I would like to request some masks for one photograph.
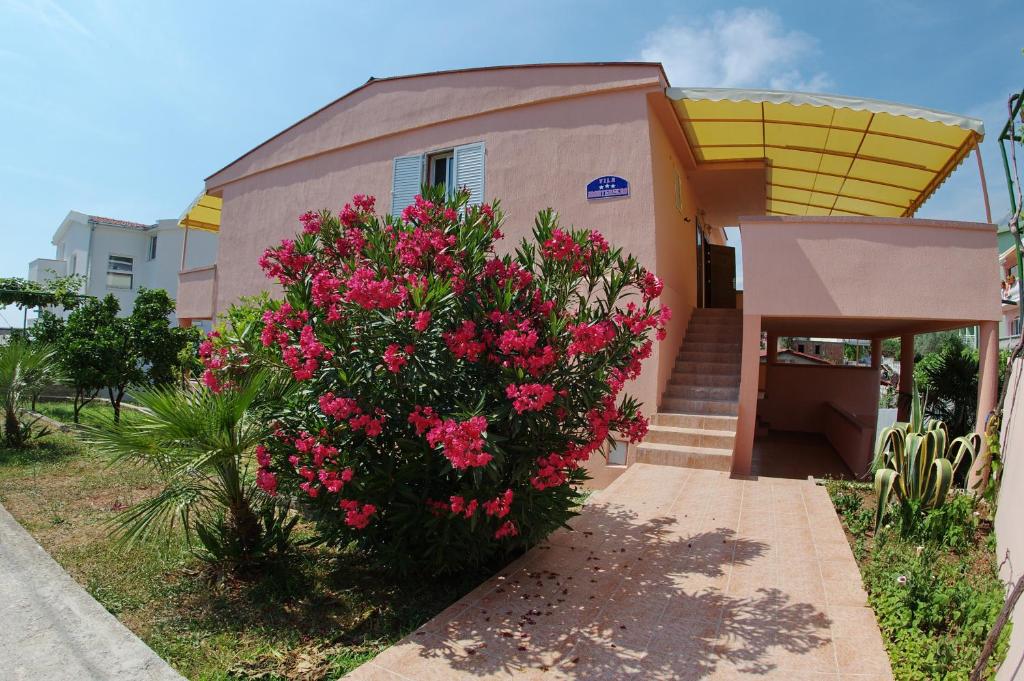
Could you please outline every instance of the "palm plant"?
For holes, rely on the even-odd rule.
[[[958,472],[968,470],[982,445],[981,436],[975,433],[950,440],[946,424],[938,419],[924,417],[921,400],[915,383],[913,387],[910,421],[883,429],[879,436],[874,459],[875,480],[874,484],[877,500],[875,519],[876,532],[881,524],[892,496],[896,497],[900,505],[905,527],[909,527],[918,513],[943,506]]]
[[[22,447],[31,435],[31,427],[35,421],[23,422],[19,414],[19,410],[25,399],[46,386],[57,382],[60,377],[56,353],[50,346],[31,343],[23,339],[14,339],[0,349],[0,396],[2,396],[4,409],[4,441],[7,447]]]
[[[945,337],[937,350],[922,357],[915,367],[915,378],[925,391],[924,409],[927,414],[944,422],[954,436],[965,435],[973,429],[976,416],[979,362],[977,351],[967,346],[961,336],[954,334]]]
[[[110,418],[103,424],[86,429],[86,440],[118,462],[133,462],[150,468],[161,478],[163,486],[158,494],[127,509],[114,520],[115,530],[125,542],[132,542],[156,532],[168,532],[179,521],[191,546],[196,538],[204,551],[197,551],[207,561],[238,568],[286,548],[296,519],[288,519],[288,505],[276,503],[255,485],[253,452],[270,430],[258,405],[265,398],[270,381],[260,373],[239,382],[235,389],[216,393],[203,389],[186,390],[170,386],[143,389],[133,395],[141,409],[119,423]]]

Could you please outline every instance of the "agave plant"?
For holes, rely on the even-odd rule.
[[[161,480],[162,488],[157,494],[123,511],[114,521],[115,533],[129,543],[154,533],[165,532],[180,523],[191,546],[198,540],[199,555],[214,563],[237,569],[285,548],[297,517],[289,518],[287,506],[277,503],[255,485],[254,448],[268,435],[268,426],[258,407],[272,384],[260,373],[223,392],[166,386],[144,389],[132,395],[141,409],[119,423],[112,420],[86,429],[85,437],[91,444],[117,461],[131,462],[151,468]]]
[[[880,527],[892,496],[897,497],[906,518],[912,517],[916,512],[937,508],[943,505],[958,473],[969,469],[982,444],[981,436],[975,433],[950,440],[947,426],[942,420],[924,417],[921,400],[915,384],[913,388],[910,421],[897,423],[882,430],[879,436],[874,459],[875,479],[874,486],[878,501],[875,518],[876,530]]]

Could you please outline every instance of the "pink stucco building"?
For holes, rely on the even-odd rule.
[[[975,223],[913,219],[914,212],[980,143],[981,122],[949,114],[870,100],[779,92],[673,88],[657,63],[600,63],[481,68],[371,80],[268,140],[206,179],[206,194],[220,206],[217,266],[181,272],[178,317],[211,320],[237,298],[270,287],[256,263],[264,248],[297,231],[296,216],[308,209],[337,208],[354,193],[369,193],[394,213],[409,202],[423,181],[470,187],[475,200],[501,198],[507,217],[507,244],[529,233],[536,211],[554,206],[564,222],[599,230],[665,280],[663,300],[675,312],[671,328],[631,390],[655,414],[648,440],[626,452],[626,460],[717,468],[741,474],[756,472],[759,429],[821,433],[855,474],[865,471],[874,437],[880,367],[804,366],[779,363],[770,350],[759,390],[759,353],[764,333],[771,349],[780,335],[869,339],[876,359],[881,339],[979,324],[982,359],[980,414],[994,404],[999,305],[994,297],[996,233],[989,217]],[[741,228],[744,292],[736,293],[733,252],[725,246],[724,227]],[[591,182],[608,176],[628,182],[628,195],[596,198],[585,191]]]

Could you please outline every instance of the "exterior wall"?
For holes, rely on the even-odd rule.
[[[656,273],[665,281],[661,301],[672,309],[673,317],[667,329],[667,337],[659,346],[657,370],[657,394],[660,400],[673,371],[678,350],[682,343],[689,320],[697,303],[696,223],[695,219],[699,205],[686,169],[660,120],[654,116],[650,117],[651,159],[654,186],[655,242],[657,248],[656,261]]]
[[[1017,359],[1010,374],[1004,406],[1001,434],[1001,449],[1004,465],[995,523],[997,542],[997,557],[1000,562],[1002,578],[1008,583],[1015,583],[1024,573],[1024,525],[1021,521],[1024,516],[1024,450],[1024,359]],[[997,676],[997,681],[1024,681],[1024,598],[1018,602],[1012,617],[1013,627],[1010,640],[1010,647],[1005,660]]]
[[[139,286],[147,286],[145,273],[149,233],[142,231],[132,231],[120,228],[97,225],[92,236],[92,247],[87,281],[84,294],[102,298],[111,293],[119,301],[121,309],[120,315],[128,315],[132,310]],[[133,258],[133,280],[131,289],[117,289],[107,287],[107,273],[108,259],[110,255],[128,256]]]
[[[150,288],[161,288],[167,290],[174,298],[178,287],[178,273],[181,262],[181,252],[185,234],[185,230],[177,225],[177,220],[160,220],[155,230],[151,230],[146,233],[148,250],[148,239],[154,235],[158,236],[156,259],[145,261],[144,286]],[[189,230],[185,266],[186,270],[213,265],[216,261],[218,242],[217,233],[201,230]]]
[[[828,424],[833,422],[836,410],[829,407],[830,403],[860,421],[867,433],[867,438],[860,438],[859,447],[848,448],[836,439],[833,443],[853,472],[862,473],[870,462],[871,450],[877,417],[880,376],[879,369],[842,366],[810,365],[781,363],[766,365],[765,395],[756,409],[759,419],[766,421],[771,429],[829,434]],[[842,433],[850,433],[853,429],[843,428]]]
[[[599,229],[611,243],[627,248],[648,268],[660,272],[654,228],[655,214],[650,130],[646,92],[660,92],[663,84],[649,66],[641,72],[649,86],[599,92],[588,96],[565,96],[567,85],[543,88],[546,100],[530,105],[507,106],[474,116],[461,113],[486,102],[489,78],[465,73],[466,83],[448,82],[449,86],[464,85],[466,93],[431,85],[431,77],[385,84],[363,91],[358,106],[338,129],[331,114],[323,121],[308,119],[282,139],[254,152],[260,164],[273,163],[295,154],[304,159],[238,178],[257,161],[248,157],[208,180],[208,191],[222,192],[221,252],[231,256],[218,258],[217,311],[224,309],[240,296],[272,289],[256,263],[263,249],[298,231],[297,216],[308,209],[337,208],[354,193],[374,194],[383,210],[390,204],[393,158],[482,140],[486,145],[485,182],[487,198],[500,197],[506,216],[504,248],[509,249],[530,232],[535,214],[546,206],[558,207],[563,224]],[[585,184],[606,173],[627,178],[632,193],[628,198],[586,201]],[[387,119],[389,127],[405,130],[339,149],[339,144],[351,139],[349,130],[366,124],[365,136],[381,131],[380,124],[367,119],[367,110]],[[659,395],[657,373],[649,370],[631,387],[631,392],[648,405],[655,405]],[[532,95],[506,88],[502,102],[530,101]],[[572,70],[585,81],[593,76],[585,69]],[[650,365],[659,365],[657,347]],[[288,151],[270,149],[279,143]],[[607,89],[608,83],[587,86]],[[400,113],[409,120],[395,120]]]
[[[797,218],[761,217],[740,220],[744,250],[745,311],[765,316],[834,317],[905,320],[960,320],[972,322],[1000,319],[999,305],[994,293],[999,283],[992,264],[997,242],[993,225],[927,220],[859,218]],[[929,291],[943,293],[939,295],[920,295]]]

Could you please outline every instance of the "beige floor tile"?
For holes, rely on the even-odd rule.
[[[892,678],[874,615],[867,607],[857,568],[825,491],[802,480],[737,480],[717,472],[667,468],[637,464],[593,497],[581,516],[571,521],[576,531],[560,531],[409,637],[353,673],[357,681],[403,679],[513,679],[517,681],[692,680],[781,679],[788,681],[855,681],[849,672],[865,674],[860,681]]]

